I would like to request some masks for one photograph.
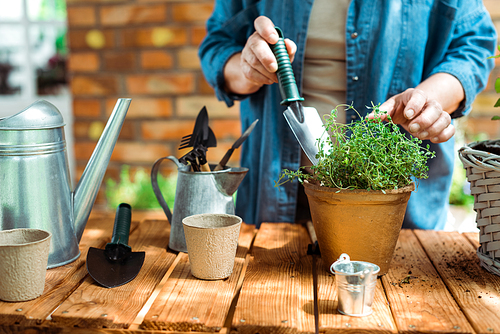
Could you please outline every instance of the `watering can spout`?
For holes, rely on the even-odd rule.
[[[90,159],[77,185],[73,194],[73,205],[74,229],[76,238],[79,243],[99,189],[112,153],[120,132],[131,101],[129,98],[123,98],[118,100]]]

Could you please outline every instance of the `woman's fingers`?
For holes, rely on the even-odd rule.
[[[436,100],[429,99],[426,93],[418,89],[408,89],[404,92],[394,96],[389,99],[380,106],[380,109],[388,112],[394,123],[399,124],[414,136],[424,140],[428,139],[436,143],[444,142],[450,139],[455,133],[455,129],[451,122],[451,117]]]

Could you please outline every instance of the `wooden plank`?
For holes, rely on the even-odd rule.
[[[475,248],[465,236],[456,232],[442,232],[418,230],[415,233],[449,290],[477,333],[500,333],[500,277],[492,274],[480,267]]]
[[[232,302],[236,292],[236,287],[245,262],[245,258],[255,235],[255,225],[242,224],[235,261],[232,275],[228,279],[211,281],[198,279],[191,275],[189,263],[188,254],[180,253],[181,258],[143,320],[141,328],[150,329],[176,331],[220,331],[223,327]]]
[[[124,329],[115,329],[93,328],[58,327],[44,326],[29,326],[17,325],[1,326],[0,324],[0,334],[71,334],[141,334],[165,334],[165,331],[158,331],[142,330],[138,329],[134,330]],[[173,334],[180,333],[182,332],[170,332],[167,334]]]
[[[387,302],[382,284],[380,280],[377,283],[373,305],[372,303],[373,314],[364,318],[360,318],[345,316],[338,312],[337,290],[334,276],[330,273],[329,268],[331,264],[325,264],[320,258],[317,265],[319,292],[318,290],[319,320],[319,325],[320,331],[332,332],[381,333],[393,333],[397,331],[396,326],[393,319]],[[308,222],[307,227],[310,236],[313,241],[317,240],[313,225]],[[311,302],[308,304],[307,311],[313,315],[314,310],[313,297],[311,297]],[[309,283],[309,288],[312,292],[312,277]]]
[[[467,237],[467,238],[471,243],[474,247],[476,249],[480,247],[479,238],[479,233],[477,232],[467,232],[462,234]]]
[[[313,315],[308,313],[302,308],[312,301],[312,293],[300,288],[301,276],[304,272],[311,273],[310,264],[308,269],[307,246],[310,241],[306,230],[303,226],[278,223],[262,224],[258,232],[252,248],[252,256],[249,262],[243,284],[234,313],[232,327],[240,333],[283,333],[296,332],[305,326],[299,322],[304,322],[308,317],[313,319]],[[310,327],[314,332],[313,322],[309,321]],[[309,294],[306,296],[300,295],[305,292]],[[310,285],[312,288],[312,278]]]
[[[5,325],[19,324],[28,326],[41,324],[51,313],[55,309],[60,305],[62,301],[78,287],[87,274],[85,266],[84,267],[87,252],[89,247],[102,247],[110,239],[113,224],[103,224],[100,219],[90,219],[88,222],[79,246],[81,254],[79,258],[73,262],[66,265],[47,270],[45,286],[43,295],[31,301],[15,303],[0,302],[0,324]],[[132,228],[137,227],[137,222],[133,222]]]
[[[294,280],[296,280],[295,289],[296,290],[291,292],[297,294],[298,299],[297,322],[297,333],[314,333],[315,328],[314,309],[314,298],[313,281],[312,268],[313,262],[312,255],[307,255],[308,245],[313,243],[312,238],[317,241],[314,229],[310,230],[307,226],[305,226],[299,230],[300,236],[300,243],[295,249],[291,248],[291,254],[297,256],[299,260],[294,260],[295,262],[297,274],[294,274]],[[316,272],[318,273],[322,270],[321,265],[321,259],[318,255],[316,262]],[[321,282],[318,274],[318,294],[321,286]]]
[[[382,280],[393,315],[400,333],[421,332],[446,333],[474,333],[473,329],[453,298],[422,247],[412,230],[402,230],[400,234],[390,269],[387,275],[383,276]]]
[[[353,317],[344,315],[338,312],[338,303],[337,290],[335,280],[335,276],[328,271],[331,264],[326,264],[320,261],[318,270],[320,287],[318,295],[319,302],[320,322],[320,331],[332,332],[367,333],[393,333],[397,332],[396,326],[386,299],[383,287],[380,278],[378,280],[372,306],[373,314],[363,317]]]
[[[145,220],[139,224],[138,228],[130,235],[129,243],[133,251],[145,251],[146,255],[144,263],[137,277],[132,281],[124,285],[110,289],[100,286],[89,276],[78,289],[73,292],[53,314],[49,325],[61,327],[108,328],[127,328],[137,315],[148,299],[150,295],[176,257],[176,254],[166,250],[168,244],[170,227],[166,220]]]

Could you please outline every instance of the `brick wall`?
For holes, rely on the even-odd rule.
[[[495,59],[495,67],[490,76],[488,84],[484,91],[477,97],[473,105],[471,113],[467,116],[462,118],[458,123],[460,130],[464,132],[465,142],[470,142],[479,139],[491,139],[500,138],[500,121],[491,121],[492,115],[500,115],[500,108],[494,108],[495,102],[499,99],[500,95],[495,92],[494,85],[496,78],[500,77],[500,58]],[[494,22],[498,34],[500,35],[500,0],[483,0]],[[500,45],[500,37],[498,43]],[[497,49],[496,54],[499,53]],[[477,135],[483,135],[480,137]]]
[[[194,120],[201,107],[207,106],[211,126],[218,140],[217,148],[210,148],[208,152],[209,162],[217,162],[241,132],[238,107],[227,108],[224,103],[217,101],[212,90],[204,80],[197,55],[197,48],[205,34],[205,22],[213,8],[213,0],[67,0],[70,55],[69,66],[73,99],[75,154],[78,178],[83,170],[118,97],[132,97],[132,102],[121,133],[108,167],[106,177],[116,178],[122,164],[149,169],[157,158],[172,154],[179,157],[187,151],[177,151],[180,138],[192,131]],[[498,97],[493,90],[494,79],[500,75],[500,59],[497,59],[497,67],[491,77],[487,89],[476,100],[471,114],[460,122],[468,138],[473,138],[478,132],[485,132],[492,138],[500,136],[500,122],[489,121],[492,114],[500,113],[493,105]],[[497,30],[500,31],[500,0],[483,0],[496,23]],[[230,161],[230,165],[237,165],[239,160],[238,149]],[[174,170],[171,163],[165,162],[165,173]],[[104,204],[104,197],[99,194],[96,204]]]
[[[189,150],[177,150],[181,137],[192,132],[195,117],[203,106],[207,106],[211,127],[217,138],[217,148],[209,148],[207,155],[209,162],[218,162],[234,141],[241,133],[238,107],[228,108],[216,99],[213,91],[204,80],[197,55],[197,48],[205,34],[205,22],[213,10],[213,0],[184,1],[178,0],[67,0],[70,54],[69,65],[73,101],[76,171],[77,179],[81,175],[117,99],[121,97],[132,97],[132,102],[119,138],[112,155],[105,178],[117,176],[122,164],[131,165],[133,170],[139,167],[149,170],[156,159],[169,155],[181,156]],[[239,154],[237,149],[228,164],[238,165]],[[165,173],[175,170],[173,163],[165,162]],[[96,204],[105,203],[102,192],[98,197]]]

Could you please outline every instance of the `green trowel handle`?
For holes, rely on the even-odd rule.
[[[126,203],[122,203],[118,206],[115,218],[114,227],[111,244],[120,244],[128,246],[129,235],[130,231],[131,219],[131,206]]]
[[[285,44],[284,39],[283,33],[280,28],[276,27],[275,28],[279,36],[279,41],[275,44],[270,46],[277,60],[278,66],[277,74],[278,78],[281,95],[284,100],[280,103],[283,105],[288,105],[292,102],[297,101],[301,101],[305,100],[299,94],[290,60]]]

